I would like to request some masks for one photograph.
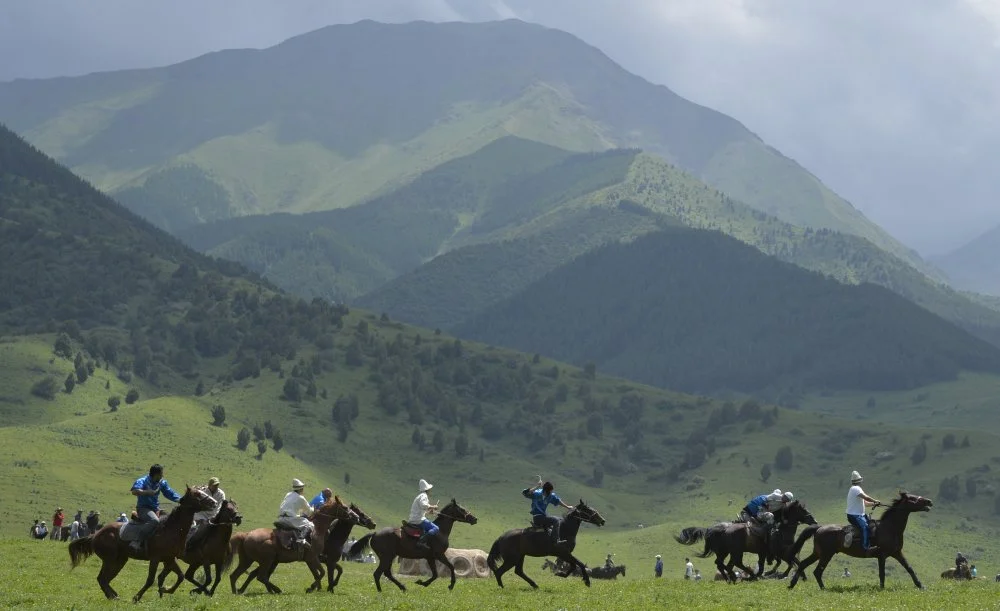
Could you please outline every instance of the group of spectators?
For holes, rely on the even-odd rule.
[[[102,525],[100,511],[91,510],[85,517],[82,509],[78,509],[71,522],[67,525],[63,508],[57,507],[51,519],[51,529],[45,520],[35,520],[29,531],[29,537],[34,539],[65,540],[72,541],[96,532]],[[116,522],[127,522],[127,516],[123,513],[117,518]]]

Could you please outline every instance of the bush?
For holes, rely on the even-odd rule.
[[[107,403],[111,412],[116,412],[121,403],[121,399],[117,396],[113,396],[108,398]]]
[[[283,439],[279,431],[275,430],[272,436],[272,441],[274,451],[280,451],[283,447]]]
[[[223,405],[216,405],[212,407],[211,413],[213,420],[213,425],[219,427],[224,426],[226,418],[226,411]]]
[[[238,449],[245,451],[248,447],[251,440],[251,433],[246,427],[242,427],[237,436],[237,445]]]
[[[45,399],[52,400],[55,398],[57,391],[57,383],[54,377],[49,376],[37,382],[31,387],[31,393],[36,396]]]
[[[66,394],[71,394],[75,386],[75,380],[73,374],[69,374],[64,382],[65,390]]]
[[[951,476],[943,479],[940,484],[938,496],[946,500],[953,501],[957,501],[960,494],[960,485],[958,476]]]
[[[125,400],[126,404],[131,405],[138,401],[139,397],[139,392],[135,389],[130,389],[126,395]]]
[[[926,459],[927,453],[927,449],[926,442],[922,440],[914,449],[911,455],[910,460],[913,465],[918,465],[922,463]]]
[[[257,442],[257,448],[258,452],[257,457],[258,460],[262,459],[262,457],[267,450],[267,445],[266,441],[262,440]]]
[[[762,465],[760,472],[761,480],[766,483],[772,474],[772,470],[770,465],[766,463]]]
[[[774,462],[777,469],[785,471],[790,470],[793,466],[793,454],[790,446],[784,446],[777,451]]]
[[[948,433],[942,437],[942,450],[949,450],[953,449],[957,447],[957,442],[954,434]]]
[[[456,437],[454,447],[455,445],[455,452],[458,457],[463,457],[467,455],[469,451],[469,444],[467,436],[463,433]]]

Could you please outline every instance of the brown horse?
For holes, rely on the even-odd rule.
[[[691,545],[704,538],[704,551],[697,555],[703,559],[715,554],[717,570],[728,577],[731,584],[737,581],[733,568],[735,566],[744,572],[749,580],[755,580],[762,570],[764,557],[769,553],[764,542],[760,537],[748,532],[746,523],[722,522],[706,529],[698,528],[685,528],[674,540],[684,545]],[[778,526],[778,543],[781,543],[785,533],[790,531],[793,535],[799,524],[815,525],[816,521],[802,502],[795,501],[773,513]],[[745,566],[743,562],[743,554],[748,552],[758,554],[758,568],[756,572]],[[795,562],[793,554],[789,554],[790,549],[787,547],[780,550],[778,558],[789,562],[790,566]],[[729,563],[725,562],[729,556]]]
[[[541,557],[554,556],[579,569],[585,584],[590,587],[590,578],[586,566],[571,553],[574,548],[577,534],[582,522],[603,526],[606,520],[595,509],[588,507],[582,499],[565,517],[559,531],[560,535],[567,541],[567,545],[556,547],[548,533],[541,529],[512,529],[501,535],[492,546],[486,562],[494,575],[499,586],[503,588],[502,575],[513,567],[517,576],[525,580],[531,587],[537,589],[538,585],[523,572],[524,560],[526,556]],[[500,559],[504,560],[502,566],[497,564]]]
[[[311,519],[314,527],[310,542],[310,547],[303,556],[297,551],[287,549],[278,542],[276,529],[262,528],[247,532],[233,534],[230,543],[231,553],[239,556],[239,564],[230,577],[232,591],[235,595],[244,593],[250,582],[255,578],[266,586],[268,593],[278,594],[282,590],[269,581],[277,564],[305,561],[315,580],[306,592],[316,591],[322,587],[321,581],[324,573],[319,557],[323,552],[327,532],[334,520],[347,518],[352,515],[350,510],[337,496],[316,509]],[[236,584],[238,579],[255,561],[258,566],[249,573],[243,585],[237,590]]]
[[[422,549],[416,545],[416,539],[402,533],[400,528],[385,528],[375,533],[364,536],[350,548],[350,555],[357,555],[370,546],[379,559],[379,563],[373,574],[377,591],[381,592],[380,578],[383,574],[403,591],[407,588],[392,575],[391,566],[396,557],[427,560],[431,571],[431,577],[426,580],[417,580],[416,584],[426,587],[438,578],[435,559],[448,567],[451,573],[450,590],[454,588],[456,580],[453,565],[444,553],[449,548],[449,538],[455,521],[473,525],[477,524],[478,519],[452,499],[450,503],[438,511],[437,516],[434,522],[440,529],[436,535],[427,539],[428,548]]]
[[[962,564],[960,568],[952,567],[947,569],[940,574],[943,579],[950,579],[957,580],[961,579],[968,580],[972,580],[973,578],[971,570],[967,564]]]
[[[343,569],[339,563],[342,554],[342,550],[354,525],[360,525],[370,530],[376,529],[376,523],[352,502],[350,509],[357,516],[357,521],[346,519],[336,521],[329,531],[325,545],[327,552],[325,556],[328,584],[327,591],[332,592],[339,582]]]
[[[242,517],[235,502],[231,499],[226,499],[216,516],[207,524],[201,527],[209,529],[206,537],[192,547],[187,546],[179,559],[190,566],[183,576],[197,587],[191,593],[203,593],[212,597],[219,584],[222,574],[230,565],[233,557],[230,542],[234,525],[241,525]],[[204,585],[195,581],[195,573],[199,567],[204,567],[206,578]],[[159,577],[159,584],[162,585],[167,573],[166,567]],[[216,573],[214,583],[212,581],[211,567],[214,563]]]
[[[176,558],[182,554],[187,534],[191,526],[195,512],[213,510],[218,502],[202,490],[188,486],[178,505],[158,527],[156,531],[146,542],[146,549],[136,553],[127,541],[122,541],[119,535],[121,524],[115,523],[104,527],[94,534],[69,543],[69,551],[72,567],[76,567],[94,553],[101,559],[102,564],[97,580],[107,599],[114,599],[119,596],[110,584],[130,558],[149,562],[149,568],[146,582],[133,598],[133,602],[138,602],[149,587],[153,584],[159,564],[163,562],[166,569],[172,570],[177,576],[177,581],[172,588],[164,590],[160,579],[159,594],[173,593],[183,580],[183,574],[176,562]]]
[[[879,567],[880,587],[884,588],[886,558],[891,557],[897,560],[910,575],[917,588],[923,587],[912,568],[903,555],[904,533],[910,513],[929,511],[933,503],[930,499],[901,491],[899,496],[884,512],[879,520],[875,521],[875,531],[872,545],[877,546],[876,555]],[[851,556],[861,558],[874,557],[862,549],[860,540],[856,540],[849,548],[844,546],[845,527],[840,525],[815,525],[806,528],[796,542],[791,555],[797,555],[808,539],[813,538],[814,546],[812,553],[801,562],[789,586],[793,588],[804,571],[810,564],[819,561],[814,572],[819,587],[824,588],[822,573],[833,556],[838,553],[844,553]]]

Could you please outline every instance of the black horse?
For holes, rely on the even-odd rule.
[[[706,558],[714,554],[718,571],[731,583],[738,581],[732,569],[736,565],[752,580],[757,578],[763,570],[763,562],[769,551],[763,539],[751,532],[746,523],[722,522],[706,529],[693,527],[685,528],[675,540],[684,545],[692,545],[700,540],[705,539],[705,549],[698,557]],[[801,501],[794,501],[775,513],[775,518],[779,525],[779,543],[789,540],[782,534],[789,530],[793,534],[799,524],[817,524]],[[758,570],[754,571],[743,565],[743,555],[747,552],[756,553],[758,557]],[[794,554],[788,555],[787,548],[779,551],[777,556],[790,564],[795,563]],[[730,558],[727,565],[726,558]]]
[[[487,563],[494,575],[499,586],[503,588],[502,575],[512,568],[518,576],[525,580],[533,589],[539,586],[523,572],[524,560],[526,556],[540,557],[555,556],[580,570],[585,584],[590,587],[590,578],[585,565],[571,553],[575,546],[576,537],[582,522],[603,526],[606,520],[595,509],[591,508],[581,499],[579,503],[564,519],[559,534],[566,540],[566,544],[557,547],[545,530],[540,528],[514,529],[507,531],[494,542],[487,559]],[[503,565],[498,564],[499,559],[503,559]]]
[[[324,546],[325,552],[325,561],[327,572],[328,586],[327,591],[333,592],[340,579],[343,570],[339,563],[342,555],[342,550],[354,525],[360,525],[370,530],[375,529],[376,523],[353,503],[349,507],[357,517],[357,523],[353,520],[336,520],[328,532],[326,542]]]
[[[798,554],[808,539],[813,538],[814,544],[813,552],[801,562],[789,586],[793,588],[808,566],[818,560],[814,575],[820,588],[824,588],[822,574],[830,560],[836,553],[844,553],[853,557],[864,558],[877,557],[879,568],[880,587],[884,588],[886,558],[891,557],[897,560],[910,575],[916,587],[922,588],[922,584],[902,553],[904,534],[909,515],[914,512],[927,512],[933,504],[931,499],[901,491],[899,496],[884,512],[879,520],[874,521],[874,535],[872,545],[878,547],[874,556],[862,549],[860,537],[856,537],[851,545],[845,545],[846,528],[841,525],[814,525],[805,529],[795,544],[791,554]]]

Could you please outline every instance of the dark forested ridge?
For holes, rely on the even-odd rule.
[[[708,391],[726,388],[744,391],[834,389],[902,389],[954,378],[960,370],[1000,371],[1000,350],[883,288],[872,285],[848,286],[774,259],[721,233],[670,227],[626,244],[615,243],[584,255],[539,280],[515,296],[457,328],[462,335],[577,363],[594,362],[599,369],[648,383],[691,391]]]

